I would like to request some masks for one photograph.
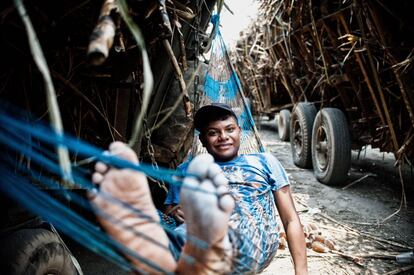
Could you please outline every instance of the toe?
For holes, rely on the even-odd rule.
[[[234,200],[231,196],[230,194],[227,194],[220,198],[219,202],[219,206],[223,211],[227,213],[231,213],[233,211],[235,204]]]
[[[184,197],[185,195],[186,194],[190,192],[194,192],[196,188],[199,188],[199,183],[198,179],[197,179],[193,177],[186,177],[183,182],[183,184],[181,190],[182,197]],[[183,195],[184,193],[184,196]]]
[[[95,184],[99,184],[103,181],[104,177],[101,173],[95,172],[94,174],[93,172],[92,178],[92,182]]]
[[[124,143],[122,142],[117,141],[112,143],[111,143],[109,147],[110,154],[129,161],[130,161],[134,163],[138,163],[138,158],[134,151],[130,148]]]
[[[212,179],[213,183],[215,186],[228,185],[228,181],[219,165],[215,163],[212,163],[208,168],[208,178]]]
[[[188,173],[191,174],[195,175],[201,178],[205,178],[207,176],[208,172],[208,168],[214,161],[213,157],[209,154],[203,154],[196,156],[190,163],[188,169]]]
[[[200,185],[200,189],[204,192],[210,195],[215,195],[217,194],[216,189],[213,184],[213,183],[210,179],[206,179],[202,181]]]
[[[102,162],[97,162],[95,165],[95,171],[100,173],[103,174],[107,172],[108,168],[108,166]]]
[[[218,164],[214,163],[212,163],[212,164],[208,166],[207,176],[212,179],[216,177],[217,175],[222,174],[222,170]]]
[[[222,185],[217,188],[218,197],[219,199],[218,203],[221,210],[222,209],[224,212],[229,213],[232,211],[235,205],[234,199],[228,191],[227,187],[223,185]]]
[[[217,174],[213,179],[213,183],[217,186],[227,186],[228,184],[228,180],[224,175],[223,173],[219,173],[221,174]]]

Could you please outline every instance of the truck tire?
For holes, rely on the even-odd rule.
[[[22,229],[13,233],[2,240],[1,254],[2,260],[2,270],[3,274],[18,275],[24,275],[28,274],[35,275],[51,274],[62,275],[76,275],[77,273],[75,266],[72,263],[70,255],[58,238],[54,233],[45,229],[35,228],[37,229]]]
[[[311,151],[312,135],[312,129],[313,125],[316,115],[317,111],[314,105],[310,103],[300,102],[295,107],[293,111],[291,116],[290,135],[290,139],[292,155],[293,161],[295,165],[301,168],[312,168],[312,155]]]
[[[334,108],[324,108],[318,112],[315,119],[312,132],[312,158],[314,174],[317,180],[328,185],[334,185],[342,183],[346,180],[351,163],[351,140],[346,117],[341,110]]]
[[[288,141],[289,139],[290,117],[291,115],[289,110],[285,109],[279,112],[278,123],[278,132],[280,140],[284,141]]]

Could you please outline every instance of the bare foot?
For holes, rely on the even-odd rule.
[[[234,198],[228,193],[228,182],[219,166],[215,164],[212,156],[208,154],[204,154],[196,157],[190,164],[188,169],[188,173],[199,177],[197,178],[189,176],[185,178],[183,187],[181,191],[181,204],[186,218],[187,230],[187,241],[183,249],[184,255],[179,259],[178,270],[179,274],[193,274],[226,273],[230,271],[231,267],[231,245],[228,236],[228,223],[230,215],[234,207]],[[196,263],[192,263],[185,259],[185,255],[192,256],[196,261]],[[196,240],[198,239],[204,241],[208,247],[202,247],[203,244]]]
[[[119,200],[129,204],[133,208],[138,209],[153,221],[150,221],[146,218],[138,216],[130,210],[115,203],[110,201],[99,193],[91,201],[94,207],[104,212],[110,216],[122,221],[124,225],[117,224],[102,217],[97,218],[107,232],[116,240],[135,252],[144,258],[149,260],[164,270],[164,272],[174,272],[176,268],[176,263],[168,248],[169,241],[167,235],[159,224],[159,217],[152,201],[149,188],[146,177],[141,173],[128,169],[124,169],[108,168],[104,163],[97,163],[95,167],[95,172],[92,177],[93,182],[100,185],[100,190],[111,195]],[[123,143],[119,142],[113,142],[109,148],[109,153],[134,163],[138,163],[138,159],[135,153]],[[144,270],[153,274],[162,273],[150,267],[137,259],[131,257],[132,262],[140,269]],[[160,247],[153,242],[145,239],[130,230],[124,228],[126,226],[133,228],[144,235],[154,239],[165,247]]]

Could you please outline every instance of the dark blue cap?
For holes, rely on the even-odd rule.
[[[217,117],[217,115],[221,115],[222,116],[226,115],[230,115],[234,117],[237,122],[237,117],[231,107],[226,104],[217,102],[215,102],[208,105],[203,106],[195,113],[194,120],[194,128],[199,131],[201,131],[202,127],[206,126],[206,123],[210,121],[212,117]]]

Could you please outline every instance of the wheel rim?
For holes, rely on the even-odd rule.
[[[316,142],[315,146],[316,152],[316,163],[319,170],[324,171],[327,169],[330,157],[329,152],[329,146],[330,146],[328,137],[327,132],[324,126],[320,126],[317,130],[316,137]]]
[[[293,124],[293,144],[294,152],[296,156],[300,156],[302,152],[303,148],[303,139],[302,130],[300,126],[299,120],[295,120]]]

